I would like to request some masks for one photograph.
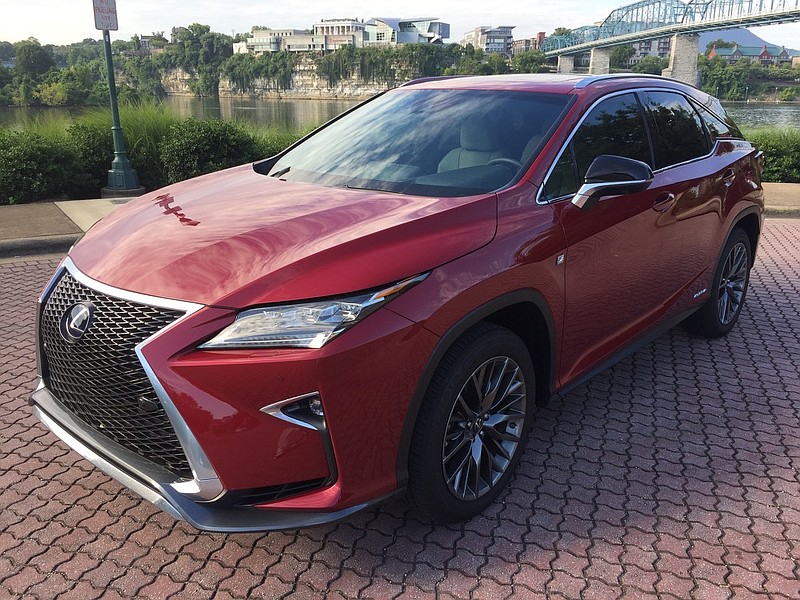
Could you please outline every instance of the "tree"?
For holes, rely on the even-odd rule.
[[[566,36],[570,34],[571,34],[572,30],[568,28],[562,27],[557,27],[552,34],[552,36]]]
[[[706,56],[708,56],[714,47],[719,48],[732,48],[737,45],[733,42],[729,42],[719,38],[707,44],[705,51]]]
[[[656,56],[646,56],[638,63],[632,67],[632,71],[639,73],[643,73],[660,75],[664,69],[668,67],[668,59],[664,58],[663,59]]]
[[[627,68],[629,59],[632,58],[635,53],[635,48],[631,45],[620,45],[616,46],[611,50],[610,57],[610,65],[613,67],[622,69]]]
[[[493,53],[488,56],[486,63],[491,69],[491,74],[504,74],[510,71],[509,67],[508,62],[501,54]]]
[[[15,69],[22,75],[26,75],[34,78],[43,74],[56,65],[53,58],[37,41],[26,40],[19,42],[15,45]]]
[[[9,62],[13,60],[15,55],[14,45],[7,41],[0,41],[0,61]]]
[[[546,58],[545,54],[537,49],[532,51],[523,52],[514,56],[511,61],[511,71],[515,73],[538,73],[544,70],[550,71],[545,66]]]

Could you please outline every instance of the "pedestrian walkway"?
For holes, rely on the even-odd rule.
[[[7,206],[0,206],[0,258],[29,255],[66,252],[78,237],[99,219],[111,212],[119,205],[128,202],[130,198],[80,200],[48,202]],[[764,183],[767,217],[800,218],[800,184],[790,183]]]

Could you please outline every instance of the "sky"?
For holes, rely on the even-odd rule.
[[[485,0],[442,0],[438,2],[411,0],[396,1],[374,0],[369,2],[304,0],[285,0],[278,2],[267,0],[116,0],[119,25],[119,30],[111,34],[112,39],[129,39],[133,35],[164,31],[167,37],[173,26],[184,26],[195,22],[211,26],[212,30],[228,34],[248,31],[255,25],[283,28],[305,29],[324,18],[435,17],[451,25],[450,42],[458,42],[466,31],[482,25],[515,25],[514,39],[533,37],[540,31],[550,33],[559,26],[574,28],[603,20],[613,10],[634,0],[539,0],[534,3],[504,3],[501,7]],[[94,28],[92,0],[0,0],[0,40],[15,42],[35,36],[42,44],[68,44],[88,38],[100,39],[102,34]],[[782,25],[752,28],[755,34],[771,43],[800,49],[800,22]]]

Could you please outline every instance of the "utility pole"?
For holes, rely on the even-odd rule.
[[[118,30],[116,0],[93,0],[96,29],[102,30],[103,34],[110,102],[112,115],[112,132],[114,147],[114,157],[108,175],[108,186],[101,189],[101,197],[121,197],[141,195],[145,190],[140,184],[135,170],[131,165],[126,153],[123,134],[120,123],[110,36],[109,30]]]

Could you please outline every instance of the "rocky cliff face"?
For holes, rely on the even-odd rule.
[[[330,87],[327,80],[319,77],[316,72],[316,65],[311,57],[301,56],[295,67],[290,88],[286,90],[277,89],[271,81],[263,79],[254,80],[246,93],[239,90],[223,75],[220,80],[219,95],[223,97],[240,96],[259,98],[331,99],[356,99],[369,98],[391,87],[385,83],[364,81],[357,77],[340,80],[334,87]],[[190,87],[193,76],[179,68],[168,72],[162,76],[162,84],[168,95],[194,95]]]

